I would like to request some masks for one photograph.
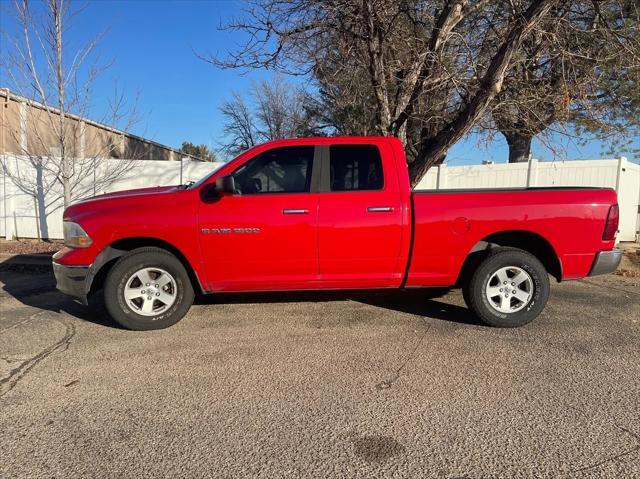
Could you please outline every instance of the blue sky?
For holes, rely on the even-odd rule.
[[[69,42],[76,45],[105,29],[109,29],[98,49],[104,61],[113,59],[114,63],[95,84],[93,106],[97,118],[106,104],[106,99],[113,95],[114,80],[132,98],[138,94],[138,108],[143,120],[136,128],[134,132],[176,148],[184,141],[203,143],[215,149],[224,140],[222,120],[217,107],[228,97],[232,90],[245,91],[254,80],[268,76],[269,72],[255,71],[244,74],[233,70],[221,70],[199,59],[194,52],[226,52],[242,39],[236,35],[218,29],[221,24],[238,14],[244,2],[233,0],[184,0],[180,1],[160,0],[93,0],[67,33]],[[478,147],[478,137],[472,135],[453,147],[448,156],[448,162],[453,165],[478,163],[482,160],[506,161],[507,153],[506,145],[499,134],[488,147]],[[558,137],[555,141],[565,144],[562,155],[570,159],[604,157],[600,142],[590,142],[586,147]],[[538,144],[534,144],[533,151],[535,158],[553,159],[554,154]],[[0,19],[0,28],[10,31],[15,27],[4,13]],[[9,0],[0,0],[4,12],[11,7]],[[5,87],[6,77],[0,72],[0,83]],[[1,44],[0,52],[8,47]]]

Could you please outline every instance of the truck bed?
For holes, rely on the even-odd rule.
[[[588,274],[598,251],[611,249],[614,241],[601,241],[602,233],[610,206],[616,203],[615,191],[607,188],[587,187],[535,187],[530,188],[506,188],[475,190],[417,190],[412,193],[413,215],[413,250],[406,282],[407,287],[430,286],[448,286],[456,283],[462,266],[471,251],[485,247],[497,236],[505,237],[518,235],[548,245],[560,261],[557,280],[584,277]]]

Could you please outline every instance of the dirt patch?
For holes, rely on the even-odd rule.
[[[640,247],[636,247],[635,250],[631,249],[632,248],[627,249],[624,253],[624,255],[629,261],[632,264],[639,268],[640,268]]]
[[[45,241],[31,240],[4,240],[0,239],[0,254],[10,254],[14,255],[23,254],[33,254],[54,253],[63,247],[63,242],[58,240]]]
[[[623,243],[618,246],[623,252],[622,260],[619,269],[614,273],[620,276],[634,278],[640,278],[640,245],[637,243]]]
[[[625,277],[634,278],[640,278],[640,271],[629,270],[627,269],[620,268],[614,273],[617,275]]]

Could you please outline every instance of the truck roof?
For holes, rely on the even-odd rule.
[[[370,136],[337,136],[315,137],[292,138],[290,139],[272,140],[261,144],[262,145],[277,146],[282,145],[282,146],[294,144],[340,144],[381,142],[386,141],[395,142],[399,142],[398,138],[391,136],[372,135]]]

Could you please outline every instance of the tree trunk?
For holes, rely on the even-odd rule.
[[[515,163],[528,162],[531,150],[532,138],[533,137],[518,133],[508,133],[502,132],[506,139],[509,149],[509,154],[508,163]]]
[[[35,220],[36,228],[37,240],[41,242],[40,223],[38,209],[37,199],[34,196],[34,204]]]
[[[56,0],[50,3],[54,23],[55,33],[55,45],[56,61],[55,65],[58,100],[58,112],[59,126],[58,137],[60,152],[61,172],[63,188],[64,204],[65,209],[71,204],[71,170],[70,159],[67,154],[66,150],[67,142],[65,92],[65,83],[63,69],[63,37],[62,39],[63,28],[62,24],[63,16],[62,3]]]
[[[525,13],[517,18],[506,38],[493,58],[480,82],[480,87],[478,91],[452,121],[434,136],[425,138],[420,146],[418,156],[409,168],[411,187],[415,186],[426,173],[428,169],[443,157],[451,146],[470,131],[501,89],[505,74],[514,53],[518,48],[523,38],[535,24],[558,0],[539,0],[532,3]]]
[[[42,165],[40,162],[35,162],[34,165],[36,172],[36,196],[34,197],[36,208],[36,213],[38,232],[38,239],[48,239],[49,235],[47,222],[46,199],[46,193],[44,185],[44,173]]]
[[[419,161],[415,160],[408,165],[409,174],[411,187],[415,187],[421,180],[425,176],[426,172],[431,166],[435,166],[440,165],[445,162],[446,156],[446,152],[436,158],[431,162],[430,162],[428,167],[424,169],[424,164]]]
[[[385,61],[382,49],[382,45],[384,33],[375,19],[374,6],[370,0],[365,0],[363,5],[368,36],[367,39],[367,47],[369,55],[369,72],[375,100],[377,104],[376,113],[376,128],[379,135],[386,135],[389,133],[391,124],[391,112],[389,102],[388,90],[385,75]]]
[[[65,210],[71,203],[71,188],[70,179],[68,176],[64,175],[62,178],[63,194],[64,206]],[[65,162],[63,168],[66,172],[68,167]],[[65,158],[63,162],[67,159]]]

